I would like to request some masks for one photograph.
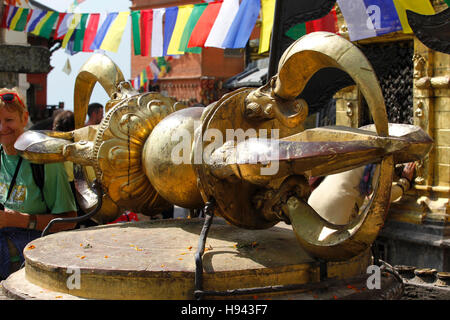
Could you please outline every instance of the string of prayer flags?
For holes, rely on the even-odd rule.
[[[54,40],[62,40],[62,46],[71,54],[82,51],[91,52],[98,49],[117,52],[125,29],[130,20],[133,39],[132,48],[135,55],[155,57],[180,55],[186,53],[200,53],[204,47],[231,48],[242,48],[246,46],[259,16],[261,18],[260,43],[258,50],[260,54],[269,50],[274,18],[276,0],[204,0],[200,3],[164,8],[157,8],[126,12],[113,12],[105,14],[89,13],[58,12],[20,7],[21,1],[6,0],[2,16],[1,27],[16,31],[23,31],[48,39],[53,34]],[[348,26],[350,40],[354,41],[398,31],[406,33],[412,32],[407,20],[406,9],[424,15],[436,14],[430,0],[336,0]],[[337,20],[335,8],[326,17],[293,26],[285,35],[295,39],[305,34],[317,31],[327,31],[337,33]],[[73,0],[72,8],[76,6],[86,0]],[[164,72],[164,67],[160,67],[156,77]],[[450,0],[444,0],[449,5]]]

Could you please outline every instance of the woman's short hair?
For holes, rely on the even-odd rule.
[[[15,87],[13,88],[1,88],[0,91],[0,96],[1,94],[10,93],[17,94],[22,102],[22,103],[16,98],[12,100],[14,101],[8,102],[6,102],[2,99],[0,99],[0,108],[6,107],[8,111],[15,111],[19,112],[20,115],[22,115],[24,111],[27,111],[27,107],[24,101],[24,97],[20,91],[19,88]]]

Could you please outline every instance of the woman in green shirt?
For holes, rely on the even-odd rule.
[[[0,277],[5,278],[10,274],[10,249],[16,249],[20,255],[18,263],[23,261],[22,251],[28,242],[40,236],[40,231],[44,229],[51,220],[57,217],[76,217],[76,207],[73,195],[62,163],[45,164],[44,169],[44,186],[42,192],[34,180],[30,163],[19,156],[14,144],[19,136],[25,131],[29,115],[18,89],[0,89],[0,142],[1,146],[0,189],[0,242]],[[53,225],[49,232],[56,232],[74,228],[76,223],[62,223]]]

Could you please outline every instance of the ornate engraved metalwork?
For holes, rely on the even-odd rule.
[[[325,32],[317,32],[301,38],[291,45],[281,57],[277,74],[262,88],[242,88],[224,96],[205,108],[188,108],[176,111],[177,107],[173,101],[156,93],[137,94],[126,84],[117,84],[109,91],[112,98],[111,107],[100,125],[82,128],[50,139],[28,132],[19,138],[16,148],[22,151],[24,156],[37,161],[41,158],[47,161],[64,159],[92,166],[105,191],[103,214],[110,220],[125,208],[155,213],[167,203],[183,206],[198,207],[210,201],[215,201],[214,212],[236,226],[252,229],[269,228],[281,220],[291,223],[299,243],[313,256],[329,260],[344,260],[360,254],[372,244],[385,220],[388,208],[394,163],[421,160],[431,148],[432,141],[419,127],[388,124],[382,91],[370,63],[358,48],[340,36]],[[332,68],[345,72],[359,88],[367,103],[375,125],[360,129],[333,127],[304,130],[303,123],[308,112],[307,102],[299,97],[313,75],[325,68]],[[347,225],[335,225],[325,220],[306,203],[310,190],[307,177],[333,174],[374,162],[380,162],[380,176],[371,199],[363,211]],[[80,95],[90,95],[91,83],[102,80],[90,67],[82,73],[89,76]],[[241,140],[235,135],[228,136],[230,131],[255,134]],[[47,148],[48,140],[54,140],[57,147]],[[181,136],[188,136],[188,140],[176,140]],[[84,113],[85,103],[80,104]],[[99,74],[108,74],[103,70]]]

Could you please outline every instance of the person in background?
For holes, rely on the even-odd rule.
[[[88,109],[87,113],[89,118],[85,125],[87,126],[92,125],[96,125],[100,123],[103,118],[103,107],[101,104],[97,103],[92,103],[88,105]]]
[[[60,113],[64,111],[64,109],[55,109],[50,117],[39,121],[28,127],[29,126],[25,127],[30,130],[52,130],[53,123],[56,116]]]
[[[0,278],[5,278],[12,272],[18,269],[23,261],[23,251],[26,245],[31,241],[38,238],[51,220],[58,217],[76,217],[76,204],[68,180],[66,172],[62,163],[44,164],[42,177],[43,183],[42,189],[37,185],[31,163],[20,156],[14,146],[17,139],[25,130],[29,116],[26,106],[23,102],[23,97],[17,88],[10,89],[4,88],[0,90],[0,199]],[[53,225],[49,232],[55,232],[75,228],[75,223],[61,223]]]
[[[61,131],[66,132],[75,130],[74,112],[67,110],[65,110],[57,114],[53,120],[52,130],[57,131]]]

